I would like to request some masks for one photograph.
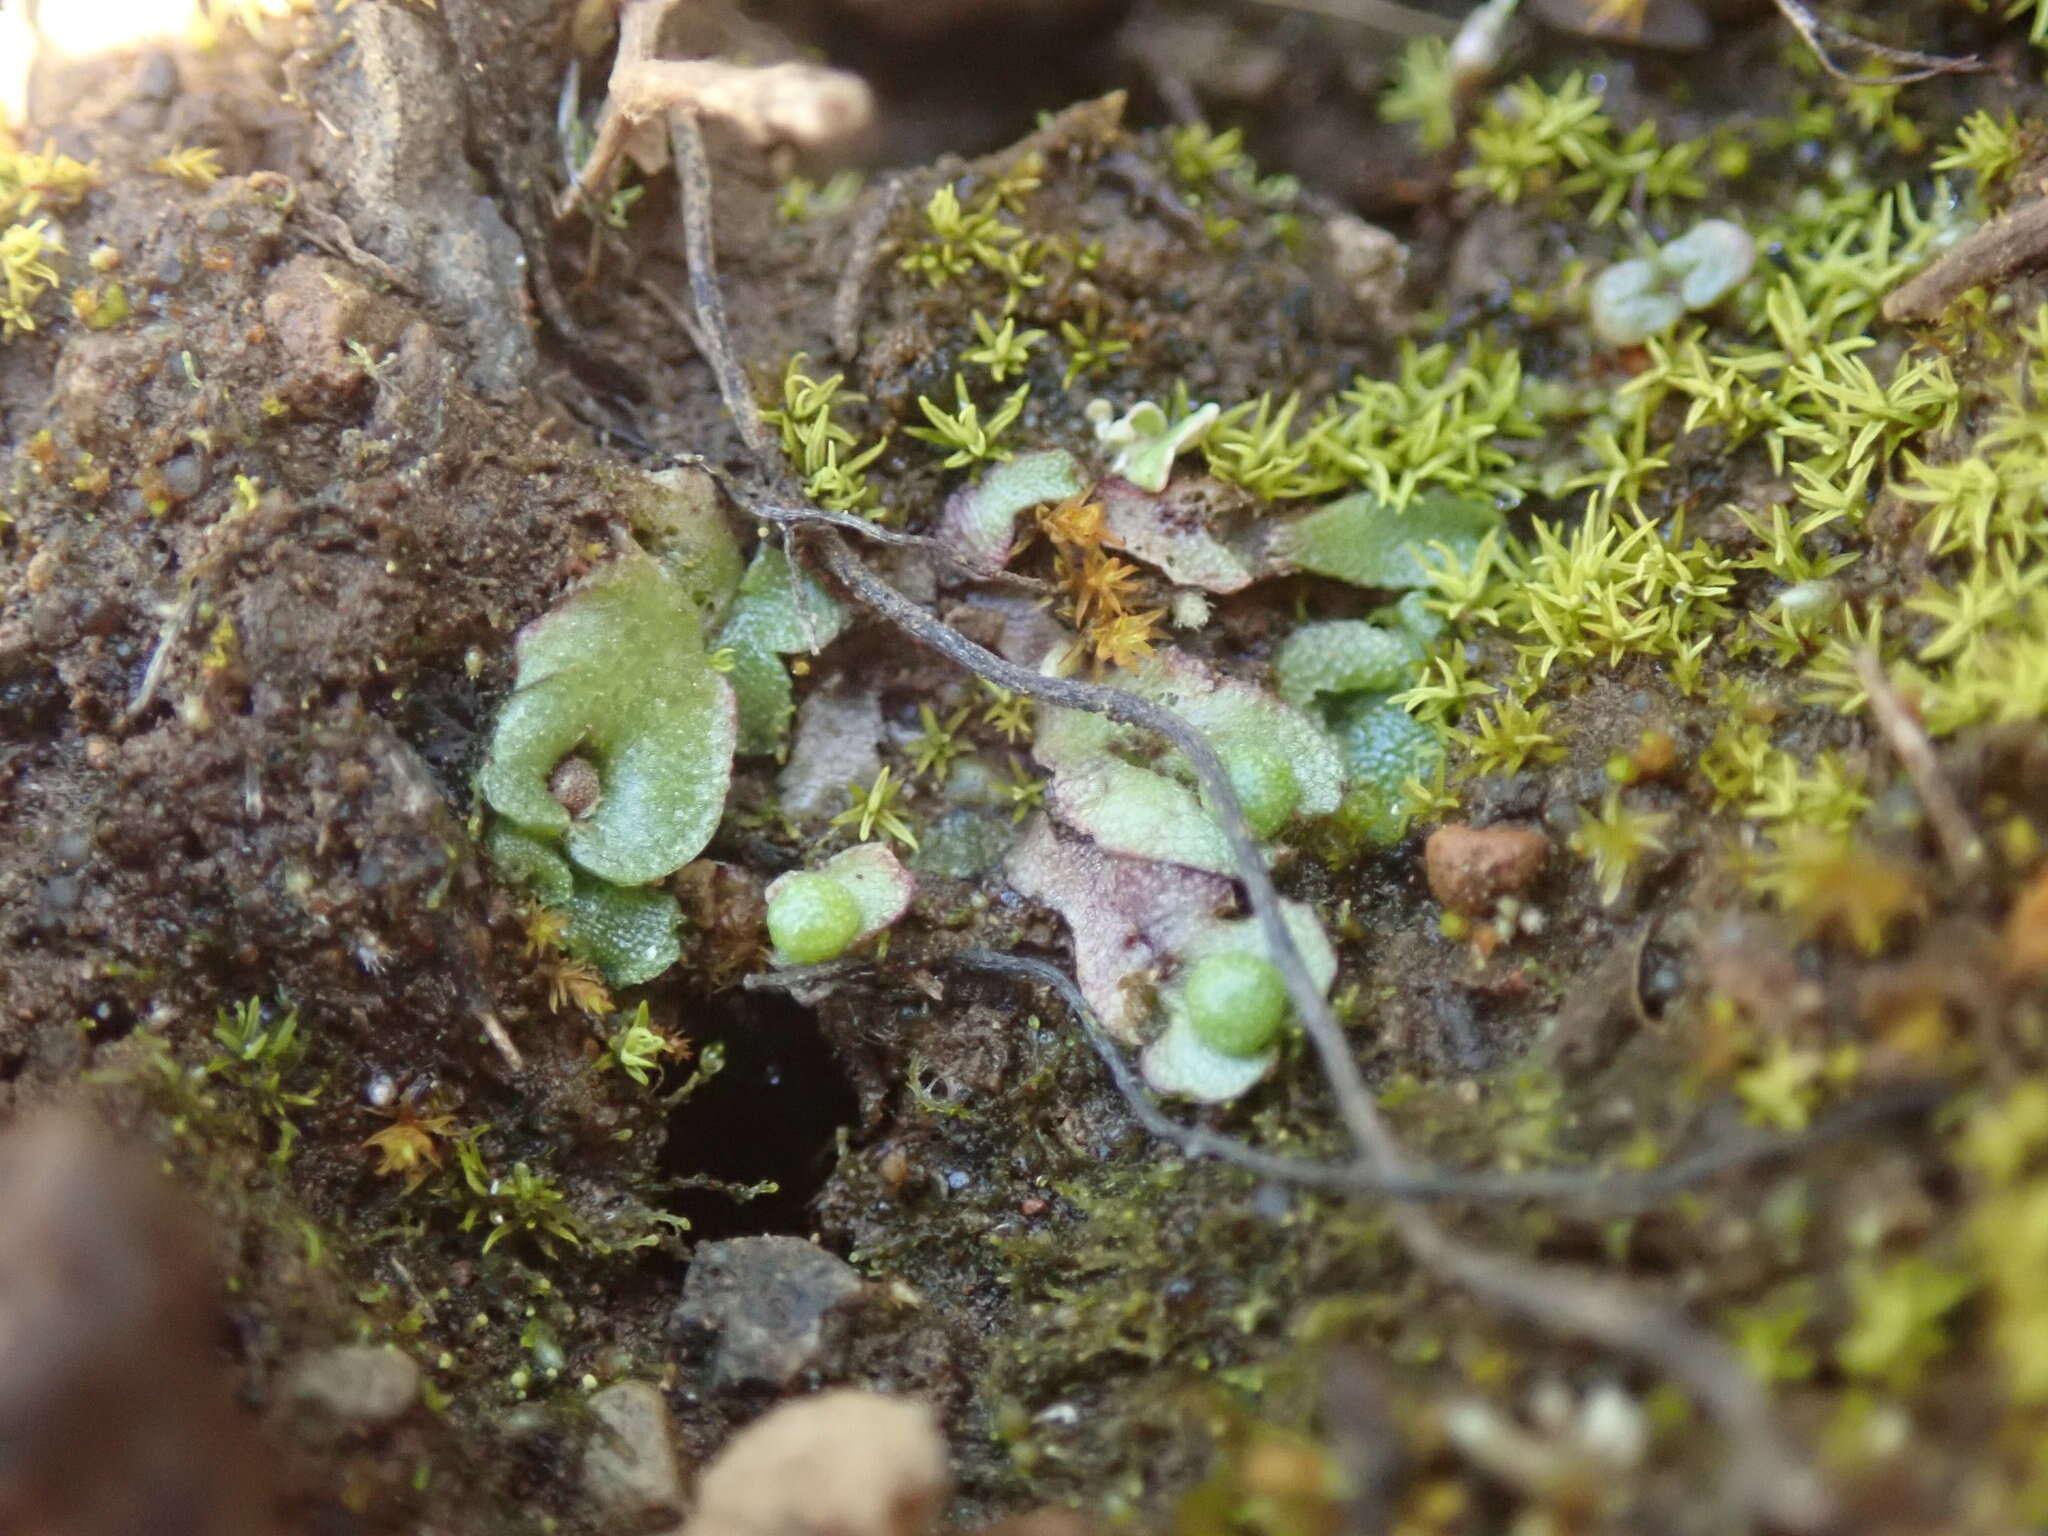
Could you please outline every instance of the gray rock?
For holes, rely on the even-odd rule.
[[[338,189],[340,210],[360,245],[417,284],[427,300],[455,323],[469,351],[468,381],[486,394],[505,395],[521,387],[536,365],[537,351],[526,321],[524,253],[516,234],[492,201],[478,193],[465,154],[465,116],[454,59],[430,21],[404,6],[360,7],[349,19],[350,44],[307,84],[315,104],[340,134],[316,133],[309,138],[323,175]]]
[[[830,1345],[833,1317],[863,1294],[863,1282],[851,1266],[800,1238],[763,1235],[701,1246],[693,1258],[671,1326],[679,1334],[710,1338],[713,1384],[720,1389],[756,1384],[782,1389],[822,1362]]]
[[[655,1514],[680,1515],[683,1504],[683,1483],[668,1405],[659,1387],[644,1381],[621,1381],[593,1394],[588,1403],[596,1425],[583,1453],[582,1483],[591,1501],[606,1514],[625,1522]]]
[[[879,770],[883,724],[878,696],[872,689],[836,681],[813,689],[799,706],[793,747],[788,761],[778,777],[777,789],[783,809],[795,817],[812,816],[842,807],[849,783],[870,784]]]
[[[367,1427],[388,1423],[409,1411],[419,1397],[421,1378],[419,1366],[409,1355],[389,1345],[358,1344],[338,1346],[304,1357],[293,1367],[287,1384],[291,1395],[347,1425]]]

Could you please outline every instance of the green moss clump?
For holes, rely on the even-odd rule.
[[[33,309],[36,300],[59,281],[58,274],[45,258],[54,254],[62,254],[61,233],[51,233],[48,219],[38,219],[31,223],[10,225],[0,236],[0,283],[4,283],[4,293],[0,293],[0,340],[12,340],[19,332],[37,329]]]

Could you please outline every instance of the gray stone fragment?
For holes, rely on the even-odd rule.
[[[778,791],[783,810],[796,817],[817,815],[843,806],[848,784],[870,784],[879,770],[883,725],[878,695],[871,689],[836,681],[813,689],[799,707],[791,756],[778,777]]]
[[[288,1384],[291,1395],[349,1426],[371,1427],[393,1421],[408,1411],[419,1398],[421,1375],[417,1362],[402,1351],[389,1345],[359,1344],[338,1346],[303,1357],[292,1369]]]
[[[322,132],[309,136],[322,173],[337,188],[340,211],[360,245],[407,277],[457,330],[469,350],[468,382],[483,393],[505,395],[523,387],[538,355],[526,318],[524,253],[516,234],[489,198],[478,192],[464,149],[466,123],[454,59],[432,22],[407,7],[380,5],[359,7],[349,18],[350,47],[340,50],[307,86],[314,103],[339,134]]]
[[[828,1347],[833,1315],[863,1294],[863,1282],[849,1264],[797,1237],[763,1235],[704,1245],[695,1252],[671,1326],[680,1334],[710,1338],[713,1385],[722,1389],[751,1384],[783,1389],[821,1362]]]
[[[633,1521],[653,1514],[680,1515],[683,1504],[683,1481],[675,1447],[672,1422],[666,1399],[658,1387],[646,1381],[621,1381],[594,1393],[588,1402],[595,1424],[583,1455],[582,1476],[586,1494],[601,1511],[621,1521]]]

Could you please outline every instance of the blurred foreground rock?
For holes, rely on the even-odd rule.
[[[0,1134],[0,1478],[0,1531],[48,1536],[249,1536],[266,1530],[253,1431],[240,1420],[216,1352],[213,1292],[203,1248],[175,1195],[140,1158],[120,1149],[82,1112],[43,1112]]]
[[[917,1401],[852,1390],[837,1390],[782,1404],[735,1435],[706,1469],[697,1486],[697,1508],[683,1536],[920,1536],[931,1529],[950,1494],[951,1480],[946,1447],[930,1408]]]

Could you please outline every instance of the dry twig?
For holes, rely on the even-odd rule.
[[[1884,318],[1893,321],[1921,321],[1934,319],[1965,292],[1977,287],[1991,289],[2023,271],[2048,263],[2048,196],[2035,199],[1983,225],[1888,294],[1881,305]]]
[[[686,254],[701,351],[711,367],[731,418],[754,459],[765,468],[775,464],[776,443],[762,423],[731,340],[731,331],[716,273],[712,230],[710,176],[699,124],[693,112],[679,111],[671,115],[670,130],[678,179],[681,186]]]
[[[834,298],[831,314],[831,333],[835,352],[842,360],[853,361],[860,349],[860,318],[866,291],[866,283],[888,223],[900,201],[905,183],[901,177],[891,177],[883,183],[855,223],[845,265]]]
[[[1976,57],[1941,56],[1890,47],[1853,34],[1822,19],[1800,0],[1774,0],[1778,10],[1799,35],[1825,71],[1834,78],[1855,86],[1889,86],[1911,84],[1949,73],[1975,72],[1985,67]],[[1829,51],[1829,44],[1844,51],[1879,59],[1904,67],[1905,72],[1889,76],[1865,76],[1843,68]]]
[[[846,72],[804,63],[753,66],[712,59],[664,60],[655,56],[659,29],[678,0],[628,0],[621,13],[619,43],[594,146],[584,165],[556,202],[556,217],[564,217],[580,203],[594,200],[611,176],[621,156],[629,156],[650,174],[666,165],[669,148],[665,130],[677,113],[691,113],[728,123],[755,145],[790,143],[813,148],[842,140],[865,126],[872,114],[872,97],[864,81]]]
[[[524,1071],[523,1057],[502,1022],[489,1009],[480,1009],[477,1017],[487,1039],[498,1052],[509,1068],[515,1072]]]
[[[1875,651],[1865,648],[1855,653],[1854,666],[1867,694],[1872,714],[1922,802],[1951,873],[1959,880],[1968,880],[1981,864],[1985,848],[1941,767],[1925,731],[1896,694]]]
[[[668,315],[689,340],[700,356],[706,354],[706,343],[702,332],[687,306],[650,279],[641,278],[636,285],[639,291]]]

